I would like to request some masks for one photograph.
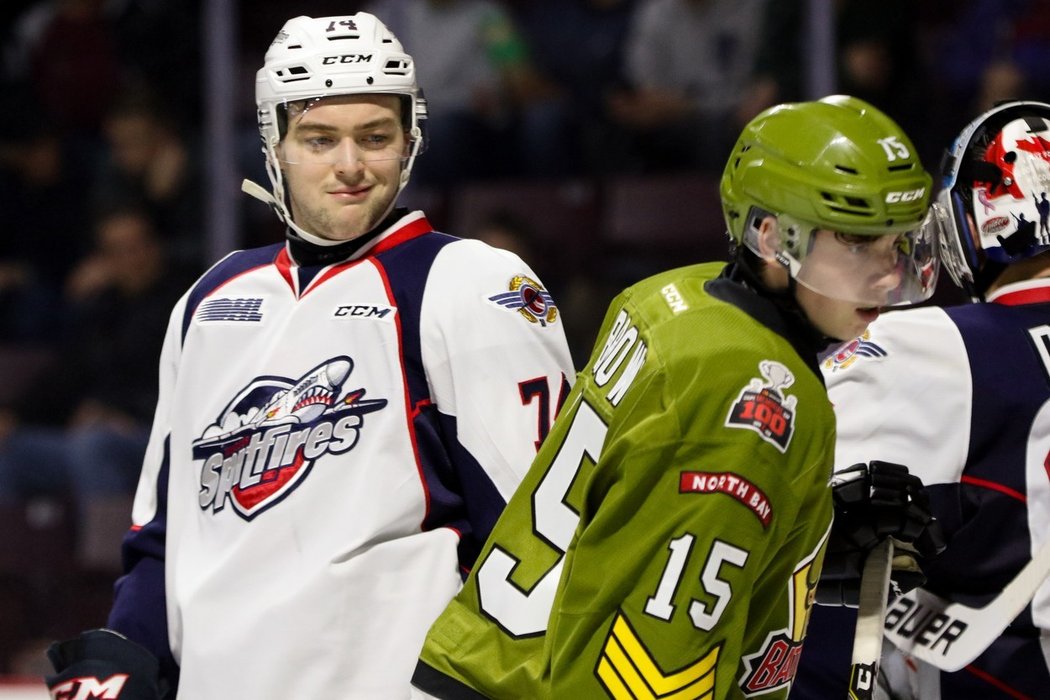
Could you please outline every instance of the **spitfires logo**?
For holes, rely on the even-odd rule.
[[[793,374],[781,363],[770,360],[764,360],[759,363],[759,369],[765,381],[755,378],[742,390],[726,419],[725,426],[735,428],[746,428],[754,431],[781,452],[786,452],[793,434],[797,396],[786,396],[783,390],[795,383]]]
[[[823,369],[827,372],[833,372],[846,369],[857,361],[858,357],[866,357],[876,359],[888,356],[887,351],[879,345],[871,340],[870,330],[865,330],[862,335],[844,344],[833,354],[827,356],[823,363]]]
[[[524,275],[519,275],[512,278],[509,284],[509,291],[488,297],[489,300],[507,309],[518,312],[531,323],[538,323],[544,326],[550,323],[554,323],[558,315],[558,311],[549,292],[536,281]]]
[[[364,388],[343,392],[342,388],[353,368],[351,357],[339,356],[316,367],[297,380],[278,377],[262,377],[253,381],[238,394],[193,444],[193,459],[201,461],[199,505],[203,511],[220,512],[229,503],[242,518],[249,521],[287,496],[302,482],[316,460],[327,454],[343,454],[355,446],[366,414],[384,409],[387,399],[366,400]]]

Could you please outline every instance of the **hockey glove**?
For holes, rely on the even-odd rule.
[[[159,663],[149,651],[116,632],[104,629],[96,629],[81,633],[78,637],[52,644],[46,652],[57,674],[45,678],[52,700],[72,700],[76,698],[118,698],[122,700],[162,700],[166,693],[166,684],[159,679]]]
[[[834,507],[834,517],[816,597],[818,604],[857,607],[861,575],[866,557],[876,544],[887,537],[893,538],[895,551],[891,573],[891,587],[896,597],[925,583],[919,560],[935,557],[946,547],[939,523],[930,510],[929,501],[921,480],[902,465],[874,460],[869,464],[857,464],[835,474],[830,482]]]

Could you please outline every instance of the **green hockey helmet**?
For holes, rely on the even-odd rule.
[[[925,300],[933,293],[937,272],[937,244],[922,227],[930,199],[931,181],[907,135],[892,119],[871,105],[854,97],[837,95],[811,102],[780,104],[761,113],[746,126],[733,149],[721,181],[721,202],[732,241],[785,266],[796,281],[826,296],[879,306]],[[843,265],[838,257],[813,256],[817,231],[827,231],[853,256]],[[887,259],[900,280],[873,290],[869,284],[877,264],[885,267]],[[776,218],[776,240],[760,244],[758,230],[764,217]]]

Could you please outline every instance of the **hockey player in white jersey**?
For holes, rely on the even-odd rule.
[[[208,270],[181,299],[171,316],[160,365],[160,398],[124,550],[125,573],[119,581],[107,627],[52,646],[49,653],[57,673],[48,679],[54,697],[184,698],[190,700],[403,698],[428,626],[456,591],[552,421],[574,373],[557,307],[535,273],[514,254],[433,231],[424,214],[395,206],[423,144],[426,109],[411,56],[375,16],[359,13],[351,16],[289,19],[273,42],[255,82],[259,121],[271,190],[246,182],[246,191],[268,202],[287,226],[286,243],[232,253]]]
[[[996,599],[1050,537],[1050,244],[1039,235],[1040,201],[1050,187],[1050,104],[1011,101],[986,112],[964,129],[945,158],[942,188],[926,224],[940,228],[943,266],[976,304],[885,313],[865,333],[826,359],[823,367],[838,423],[836,466],[851,465],[859,459],[905,460],[928,487],[933,511],[944,528],[948,546],[943,554],[923,567],[928,580],[923,588],[945,601],[979,609]],[[987,649],[958,671],[948,672],[907,653],[886,642],[880,680],[882,697],[929,700],[991,700],[1047,697],[1050,687],[1050,583],[1042,583],[1028,606],[997,636],[990,632]],[[849,655],[849,628],[831,619],[834,610],[816,608],[809,633],[815,644],[805,649],[792,699],[844,697],[848,656],[835,659],[835,649]],[[962,635],[983,634],[981,629],[967,629],[954,618],[934,615],[903,599],[891,606],[886,622],[887,636],[932,652],[926,657],[944,667]]]

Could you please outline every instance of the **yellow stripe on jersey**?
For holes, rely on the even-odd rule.
[[[663,672],[622,614],[618,613],[602,651],[596,672],[608,694],[617,700],[707,700],[714,697],[715,673],[720,647],[716,647],[705,656],[682,670],[667,675]]]
[[[814,605],[817,584],[820,571],[814,566],[814,559],[821,549],[819,545],[816,550],[797,566],[793,574],[790,583],[790,594],[791,607],[789,619],[789,631],[791,640],[795,642],[802,642],[805,636],[811,609]]]
[[[611,697],[617,700],[633,700],[635,697],[619,677],[608,658],[603,655],[600,660],[597,672],[604,688]]]

